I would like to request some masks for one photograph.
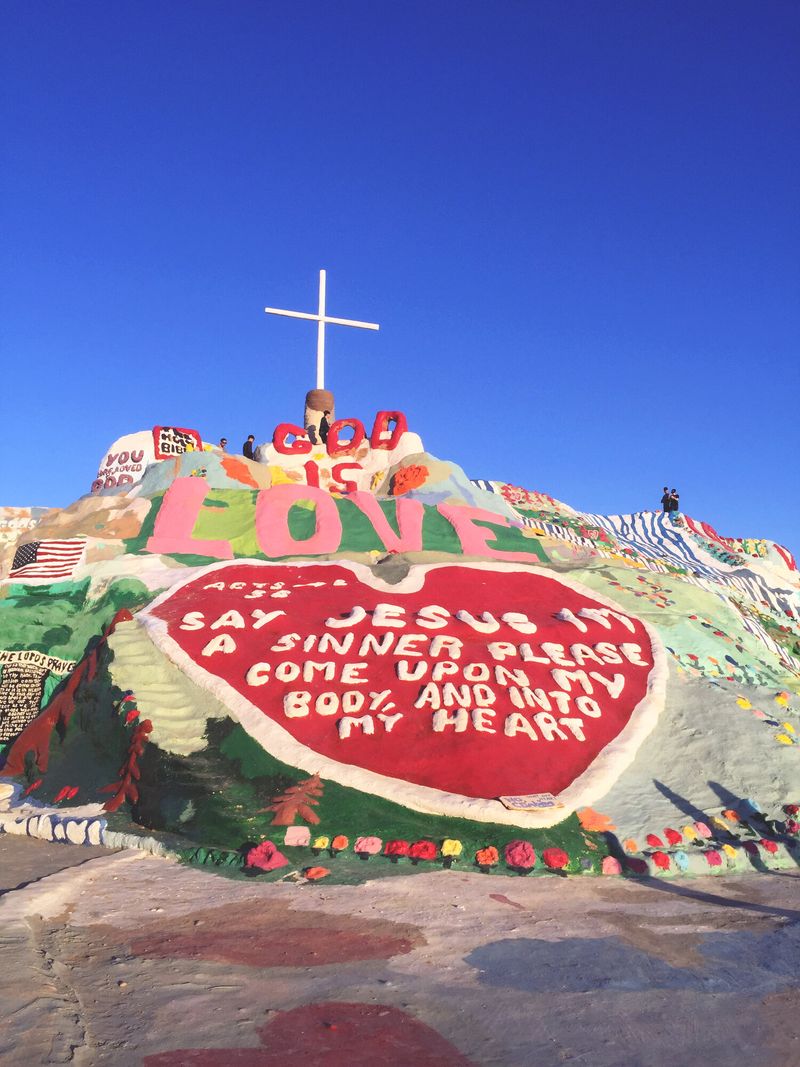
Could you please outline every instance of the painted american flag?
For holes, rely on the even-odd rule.
[[[54,581],[68,579],[80,561],[83,554],[86,542],[85,538],[62,540],[45,540],[29,542],[20,546],[15,553],[8,579],[22,582],[33,581]]]

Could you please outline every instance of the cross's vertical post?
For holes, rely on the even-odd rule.
[[[324,389],[324,361],[325,327],[326,283],[326,270],[319,270],[319,296],[317,352],[317,377],[316,388],[320,390]]]

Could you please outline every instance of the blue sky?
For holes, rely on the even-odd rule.
[[[400,407],[432,453],[457,461],[474,477],[499,478],[553,494],[583,510],[613,513],[656,507],[664,482],[679,487],[685,511],[730,535],[771,537],[800,552],[797,420],[799,361],[800,6],[793,2],[660,2],[324,3],[8,2],[2,27],[0,341],[6,371],[2,390],[0,504],[65,505],[88,490],[104,449],[120,434],[160,424],[190,425],[210,439],[267,439],[278,421],[301,419],[304,392],[314,384],[314,326],[263,315],[264,305],[314,310],[317,270],[327,267],[330,314],[381,322],[381,332],[329,329],[328,382],[337,395],[337,413],[370,422],[377,409]]]

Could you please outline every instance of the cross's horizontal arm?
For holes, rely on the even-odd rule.
[[[364,328],[374,330],[379,330],[380,328],[379,324],[358,321],[332,317],[325,317],[323,321],[326,323],[335,324]]]
[[[319,316],[314,314],[291,311],[267,307],[263,310],[268,313],[309,320],[319,321]]]
[[[379,330],[380,326],[377,324],[326,316],[322,317],[317,315],[267,307],[264,309],[265,313],[269,313],[330,324],[336,324],[369,329],[374,330]]]

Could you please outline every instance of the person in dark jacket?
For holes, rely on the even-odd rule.
[[[322,442],[326,444],[330,425],[328,417],[330,414],[330,410],[325,410],[319,424],[319,435]]]
[[[242,453],[244,457],[254,461],[254,442],[255,438],[253,434],[250,434],[244,443],[242,449]]]
[[[666,485],[663,489],[663,495],[661,499],[662,509],[663,513],[667,513],[671,510],[670,505],[670,493],[669,489]]]
[[[670,512],[678,513],[680,509],[679,500],[679,494],[677,490],[673,488],[670,494]]]

